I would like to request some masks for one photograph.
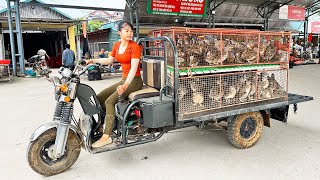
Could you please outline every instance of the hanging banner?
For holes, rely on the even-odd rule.
[[[296,20],[305,20],[305,13],[306,11],[304,7],[294,6],[289,5],[285,5],[279,8],[279,19],[283,19]]]
[[[76,52],[75,35],[75,27],[74,25],[69,27],[68,28],[68,33],[70,48],[72,50],[75,52]]]
[[[292,6],[288,6],[288,19],[295,20],[305,20],[305,13],[306,11],[304,7]]]
[[[86,22],[82,22],[82,29],[84,38],[88,37],[87,36],[87,23]]]
[[[311,32],[314,33],[320,33],[320,22],[311,22]]]
[[[187,16],[200,17],[204,17],[206,16],[207,2],[209,0],[148,0],[148,5],[147,10],[148,14],[172,15],[179,16]]]

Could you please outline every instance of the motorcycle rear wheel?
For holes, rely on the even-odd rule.
[[[34,141],[30,143],[28,148],[27,155],[28,162],[31,168],[36,172],[42,175],[46,176],[50,176],[61,173],[65,171],[71,167],[76,161],[80,155],[81,147],[81,141],[75,132],[71,130],[69,131],[66,146],[65,154],[61,157],[57,159],[52,159],[52,148],[53,148],[56,136],[56,128],[48,130],[41,135]]]

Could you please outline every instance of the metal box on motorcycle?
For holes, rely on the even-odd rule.
[[[143,59],[142,61],[143,79],[144,84],[159,90],[165,85],[165,72],[164,70],[165,64],[163,60],[151,59]]]
[[[161,101],[159,96],[154,97],[139,99],[140,104],[141,106],[143,122],[144,122],[144,127],[151,128],[156,128],[168,126],[172,126],[174,121],[174,117],[175,117],[173,109],[174,109],[174,101],[171,97],[163,96]]]

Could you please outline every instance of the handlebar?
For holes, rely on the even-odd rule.
[[[85,66],[82,66],[84,61],[79,61],[75,68],[74,67],[73,74],[76,74],[76,71],[79,67],[82,68],[82,72],[81,70],[78,74],[78,76],[80,76],[84,73],[92,66],[100,66],[97,64],[89,64]]]

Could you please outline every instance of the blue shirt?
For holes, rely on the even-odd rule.
[[[68,48],[64,50],[62,56],[62,64],[65,66],[74,66],[75,56],[74,52],[70,49]]]

